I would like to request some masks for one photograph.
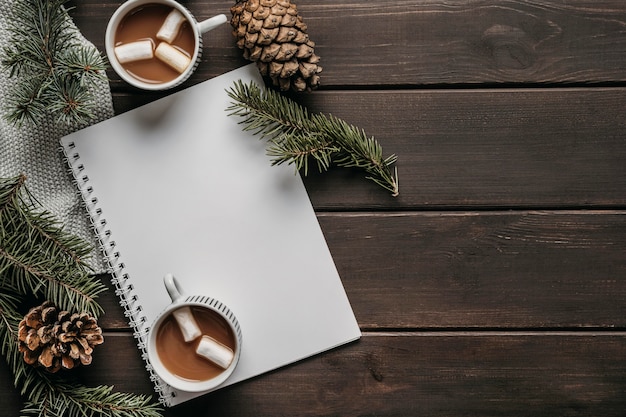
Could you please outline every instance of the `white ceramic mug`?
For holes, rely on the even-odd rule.
[[[107,56],[111,66],[118,75],[127,83],[141,89],[150,90],[164,90],[172,88],[182,83],[193,73],[200,61],[202,53],[203,34],[227,22],[227,18],[223,13],[205,20],[198,22],[189,10],[176,1],[172,0],[129,0],[119,6],[110,19],[105,32],[105,47]],[[115,37],[119,25],[127,14],[138,8],[150,4],[161,4],[178,10],[186,19],[189,22],[195,38],[195,46],[191,56],[191,62],[187,67],[179,76],[172,80],[166,82],[156,83],[145,82],[135,77],[128,72],[116,58],[115,49]]]
[[[158,376],[169,385],[180,390],[190,392],[199,392],[212,389],[220,385],[231,375],[238,363],[241,351],[242,341],[242,335],[240,326],[233,312],[225,305],[212,297],[201,295],[185,295],[179,283],[172,274],[166,274],[164,278],[165,287],[172,301],[159,315],[151,326],[148,335],[147,352],[150,363]],[[159,328],[166,318],[174,311],[184,306],[205,308],[214,312],[221,316],[230,327],[234,336],[235,346],[233,350],[234,356],[229,366],[216,376],[212,378],[198,381],[185,379],[173,373],[166,368],[158,353],[156,343]]]

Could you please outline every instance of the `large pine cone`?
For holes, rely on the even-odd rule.
[[[244,58],[256,63],[262,75],[271,79],[274,85],[285,91],[289,90],[300,91],[311,90],[319,87],[322,67],[318,65],[320,59],[314,52],[315,43],[311,41],[306,33],[307,27],[298,13],[296,6],[289,0],[238,0],[236,4],[230,8],[232,16],[230,23],[234,30],[233,34],[237,39],[237,46],[244,51]]]
[[[91,364],[93,347],[104,342],[102,331],[95,318],[85,313],[76,313],[72,314],[66,311],[59,311],[54,303],[46,301],[42,305],[32,308],[19,324],[18,336],[19,342],[19,350],[23,353],[25,362],[35,366],[42,366],[50,372],[56,372],[61,368],[70,369],[81,364],[86,365]]]

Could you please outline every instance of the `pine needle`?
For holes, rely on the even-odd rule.
[[[366,177],[390,192],[395,198],[399,193],[399,187],[397,169],[391,169],[398,159],[394,154],[384,158],[381,145],[372,137],[367,136],[364,131],[334,116],[321,114],[309,115],[307,109],[276,91],[269,89],[262,89],[253,82],[248,84],[238,81],[226,92],[233,101],[227,109],[229,115],[242,117],[243,129],[268,140],[268,155],[272,157],[272,165],[293,164],[297,170],[307,175],[311,158],[315,163],[319,172],[326,172],[332,165],[360,169],[366,172]]]

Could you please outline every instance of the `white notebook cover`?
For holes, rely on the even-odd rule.
[[[301,179],[292,166],[272,166],[265,152],[265,142],[243,130],[238,116],[228,116],[226,109],[232,101],[225,92],[236,80],[262,82],[255,67],[251,64],[69,135],[61,139],[62,148],[87,206],[108,259],[120,299],[142,345],[147,328],[170,301],[162,281],[164,274],[172,272],[188,294],[209,295],[225,303],[237,316],[243,333],[243,346],[239,364],[228,380],[219,388],[247,379],[359,338],[361,333]],[[186,401],[204,393],[173,392],[152,374],[163,403],[169,406]]]

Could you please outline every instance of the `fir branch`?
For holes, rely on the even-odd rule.
[[[75,384],[55,382],[39,401],[28,401],[22,411],[22,416],[36,416],[47,415],[51,416],[112,417],[161,417],[160,407],[152,402],[150,398],[142,395],[114,392],[112,386],[100,386],[93,388]]]
[[[294,164],[298,171],[302,170],[307,176],[310,158],[316,162],[319,172],[324,172],[333,164],[342,167],[357,168],[365,171],[368,179],[391,192],[394,197],[399,194],[399,187],[397,169],[391,170],[397,159],[395,155],[384,157],[381,145],[372,137],[368,137],[364,131],[332,115],[327,116],[322,114],[309,115],[307,109],[275,91],[270,89],[262,89],[253,82],[247,85],[238,80],[227,93],[233,101],[227,109],[230,115],[242,117],[243,130],[250,131],[269,141],[268,154],[273,157],[272,164],[276,165],[285,163]]]
[[[24,188],[24,176],[19,176],[1,182],[0,203],[0,274],[0,281],[8,288],[21,293],[28,293],[53,301],[62,309],[85,311],[97,316],[103,310],[96,301],[98,294],[105,290],[105,286],[92,275],[86,260],[91,251],[90,246],[82,240],[66,232],[49,212],[37,210],[31,195]]]
[[[77,31],[70,28],[70,21],[65,5],[70,0],[16,0],[13,5],[13,19],[9,20],[8,30],[11,34],[8,44],[4,47],[3,66],[10,69],[10,77],[19,77],[8,97],[4,117],[8,121],[19,126],[24,123],[36,124],[53,115],[60,123],[68,124],[75,122],[81,123],[95,115],[95,105],[92,101],[92,88],[98,80],[105,79],[106,62],[99,52],[88,46],[79,44]]]
[[[26,364],[18,347],[18,326],[22,317],[17,307],[27,298],[37,297],[54,299],[61,308],[71,311],[84,311],[100,312],[101,308],[94,300],[105,287],[94,278],[88,276],[84,261],[89,250],[85,243],[63,231],[51,215],[39,209],[34,199],[25,186],[25,177],[21,175],[13,178],[0,179],[0,350],[14,376],[14,384],[26,401],[21,416],[56,417],[80,416],[91,417],[161,417],[160,407],[147,396],[115,392],[111,386],[88,387],[58,374],[53,374]],[[16,265],[13,258],[24,261],[25,268]],[[45,271],[45,274],[33,274],[32,270]],[[8,259],[6,254],[11,254],[12,259]]]

